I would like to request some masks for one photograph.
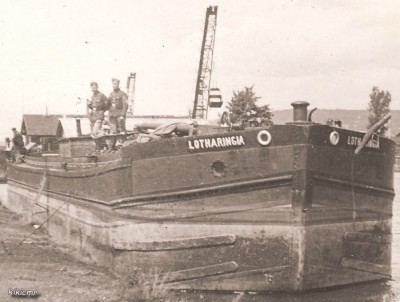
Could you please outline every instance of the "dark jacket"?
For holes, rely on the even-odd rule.
[[[128,105],[127,101],[128,97],[126,93],[119,89],[112,92],[111,93],[109,99],[110,108],[109,109],[109,116],[114,117],[126,116],[126,113],[128,109]]]
[[[92,97],[88,105],[88,106],[92,111],[89,117],[92,122],[96,120],[100,120],[104,119],[104,112],[108,110],[110,106],[109,102],[106,96],[102,93],[98,91],[95,93],[93,93]]]
[[[12,140],[14,147],[16,150],[20,150],[24,148],[24,145],[23,136],[18,132],[17,131],[14,135],[14,136]]]

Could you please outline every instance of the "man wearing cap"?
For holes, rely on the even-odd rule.
[[[193,121],[192,126],[189,130],[189,136],[195,136],[200,135],[200,132],[199,125],[197,121]]]
[[[12,128],[13,133],[14,135],[12,140],[13,146],[13,157],[15,157],[15,161],[18,163],[22,162],[21,161],[21,156],[24,155],[26,150],[25,149],[23,138],[21,134],[15,129],[17,128]]]
[[[98,89],[98,85],[95,81],[90,84],[93,94],[88,104],[88,108],[90,109],[89,119],[91,123],[91,135],[95,142],[96,148],[95,153],[100,153],[103,146],[107,146],[102,128],[103,123],[104,119],[104,114],[109,108],[109,103],[107,97],[102,93]]]
[[[120,81],[117,79],[112,79],[113,90],[110,95],[109,100],[110,105],[109,112],[110,132],[114,135],[121,132],[125,132],[125,122],[126,114],[128,107],[127,101],[128,97],[126,93],[122,91],[119,87]],[[116,140],[117,142],[116,136],[112,136],[110,150],[115,150]]]
[[[13,151],[13,145],[9,137],[7,137],[5,141],[5,151],[6,159],[9,161],[13,160],[12,149]]]

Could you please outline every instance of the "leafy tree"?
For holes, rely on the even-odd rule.
[[[377,86],[374,86],[370,95],[370,101],[368,105],[369,117],[369,123],[368,128],[369,128],[390,112],[391,94],[387,91],[380,90]],[[384,136],[388,128],[385,124],[378,130],[378,134]]]
[[[263,124],[268,125],[272,125],[272,117],[273,115],[269,106],[270,105],[257,106],[257,102],[260,98],[255,93],[253,90],[253,86],[249,87],[246,87],[242,90],[235,91],[234,90],[232,100],[226,105],[230,113],[230,121],[233,123],[241,122],[253,118],[257,118],[262,120]]]

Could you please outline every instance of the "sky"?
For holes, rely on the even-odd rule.
[[[13,125],[19,127],[22,113],[46,113],[72,113],[83,114],[85,110],[84,100],[91,96],[89,82],[98,81],[101,91],[108,95],[111,90],[111,78],[119,78],[124,89],[129,72],[137,73],[135,114],[164,114],[187,115],[192,106],[206,9],[208,5],[218,5],[218,16],[212,80],[212,86],[220,88],[225,102],[231,99],[232,91],[253,85],[261,104],[270,104],[273,109],[287,109],[293,101],[304,100],[319,108],[332,109],[366,109],[372,87],[376,85],[392,94],[392,109],[400,109],[400,1],[337,0],[325,1],[207,0],[106,0],[67,1],[49,0],[0,0],[0,103],[2,115],[0,122],[0,135],[5,135]]]

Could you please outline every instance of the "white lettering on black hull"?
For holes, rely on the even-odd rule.
[[[361,144],[362,138],[353,136],[348,136],[347,143],[348,145],[353,146],[357,146]],[[375,149],[380,149],[379,140],[371,140],[373,139],[369,140],[365,147],[367,147]]]
[[[189,150],[199,150],[214,149],[227,147],[238,146],[244,146],[245,142],[243,136],[239,135],[241,136],[230,136],[226,137],[210,138],[199,139],[189,140],[188,143]]]

